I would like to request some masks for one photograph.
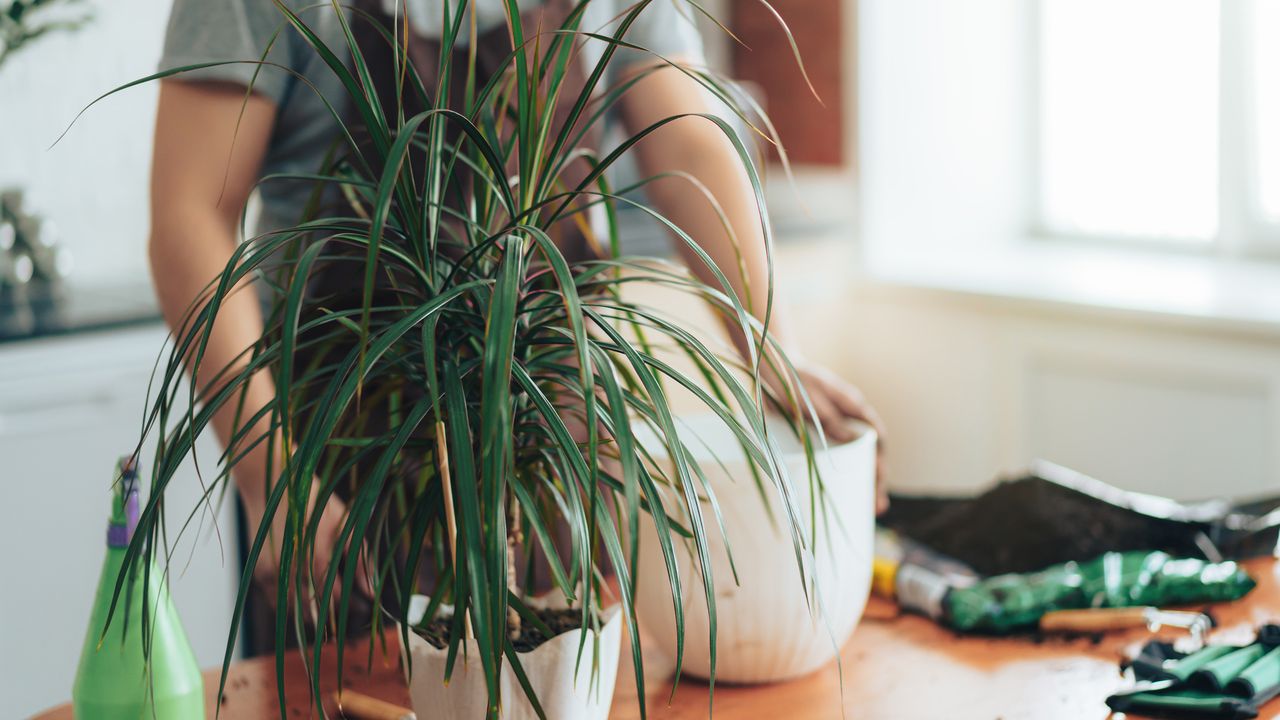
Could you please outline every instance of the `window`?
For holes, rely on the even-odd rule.
[[[1186,319],[1200,329],[1206,320],[1225,320],[1223,327],[1280,328],[1280,0],[858,0],[858,271],[888,285],[1155,315]]]
[[[1253,69],[1251,86],[1256,109],[1253,137],[1257,148],[1257,163],[1253,170],[1256,175],[1258,208],[1267,223],[1280,223],[1280,0],[1254,0],[1254,12],[1250,41],[1253,51]]]
[[[1225,251],[1259,249],[1280,219],[1280,0],[1040,0],[1037,18],[1038,38],[1035,102],[1037,148],[1034,223],[1039,234],[1112,240],[1139,239]]]

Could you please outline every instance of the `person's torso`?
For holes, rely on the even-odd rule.
[[[348,91],[319,53],[296,34],[286,46],[287,58],[280,58],[289,68],[285,92],[278,103],[275,123],[261,172],[264,182],[259,186],[260,212],[255,229],[259,233],[291,226],[297,222],[315,187],[314,182],[287,178],[315,173],[340,137],[339,119],[347,114]],[[351,59],[350,46],[342,23],[331,5],[306,4],[295,8],[299,16],[340,62],[349,67]],[[593,0],[585,11],[580,27],[587,32],[609,31],[628,6],[620,0]],[[506,22],[496,0],[480,0],[477,25],[489,30]],[[606,46],[603,41],[586,40],[582,42],[580,63],[589,68],[599,61]],[[426,15],[431,7],[439,10],[439,0],[407,0],[410,19],[417,13]],[[438,36],[441,22],[411,22],[414,31],[426,37]],[[371,5],[384,4],[393,8],[397,1],[403,5],[406,0],[372,0]],[[521,8],[537,6],[537,0],[519,0]],[[344,15],[349,29],[353,21],[349,8]]]

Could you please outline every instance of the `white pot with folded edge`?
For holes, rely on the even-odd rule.
[[[860,621],[870,587],[873,545],[877,437],[873,429],[858,423],[859,438],[815,452],[825,489],[825,523],[820,520],[813,553],[817,590],[813,612],[806,598],[783,505],[777,489],[764,480],[774,520],[765,505],[738,439],[717,415],[709,414],[677,418],[677,429],[713,491],[720,508],[737,572],[737,584],[712,509],[705,499],[701,504],[711,552],[717,622],[717,682],[744,683],[776,682],[813,672],[832,660]],[[667,572],[651,518],[643,511],[636,608],[645,635],[673,661],[676,653],[676,624]],[[682,584],[680,601],[685,615],[683,671],[703,679],[711,675],[709,620],[699,566],[691,543],[676,537],[675,549]],[[772,419],[768,430],[787,469],[803,523],[807,529],[814,500],[801,443],[781,419]],[[649,428],[636,426],[637,436],[669,475],[672,471],[669,458]]]
[[[521,663],[546,717],[567,720],[607,720],[612,702],[621,646],[621,614],[616,606],[604,611],[604,621],[598,639],[587,637],[579,662],[578,652],[582,633],[594,634],[594,630],[578,628],[558,635],[528,652],[518,652]],[[413,707],[417,717],[435,720],[473,720],[486,717],[487,693],[483,669],[477,652],[465,653],[460,647],[449,683],[444,683],[447,649],[436,648],[412,630],[408,633],[405,668]],[[503,720],[534,720],[538,717],[508,662],[503,661],[500,680]],[[412,625],[420,624],[428,604],[428,597],[416,595],[411,598],[408,619]],[[564,607],[563,603],[533,599],[526,602],[533,608]]]

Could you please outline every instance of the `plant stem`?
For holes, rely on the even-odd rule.
[[[519,522],[520,518],[517,501],[514,496],[510,498],[509,520],[507,538],[507,580],[509,591],[513,594],[519,594],[516,569],[516,549],[523,539]],[[514,608],[508,605],[507,614],[508,636],[513,641],[519,638],[522,628],[520,616]]]
[[[436,421],[436,432],[437,461],[439,466],[445,512],[451,563],[456,574],[457,550],[457,530],[451,486],[451,478],[448,457],[446,431],[442,421]],[[468,612],[464,619],[466,636],[474,637]],[[460,591],[455,587],[455,593]]]

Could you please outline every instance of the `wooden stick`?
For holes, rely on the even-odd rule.
[[[333,698],[342,716],[359,720],[416,720],[416,714],[406,708],[350,690],[342,690],[333,692]]]
[[[1039,624],[1042,631],[1057,632],[1103,632],[1144,627],[1148,624],[1146,614],[1149,608],[1145,607],[1126,607],[1122,608],[1103,608],[1053,611],[1045,614],[1041,619]]]
[[[457,552],[457,529],[451,485],[451,476],[449,466],[446,432],[442,421],[436,421],[436,435],[437,457],[442,485],[442,490],[445,509],[450,556],[456,574]],[[466,637],[474,637],[468,612],[464,617]]]

